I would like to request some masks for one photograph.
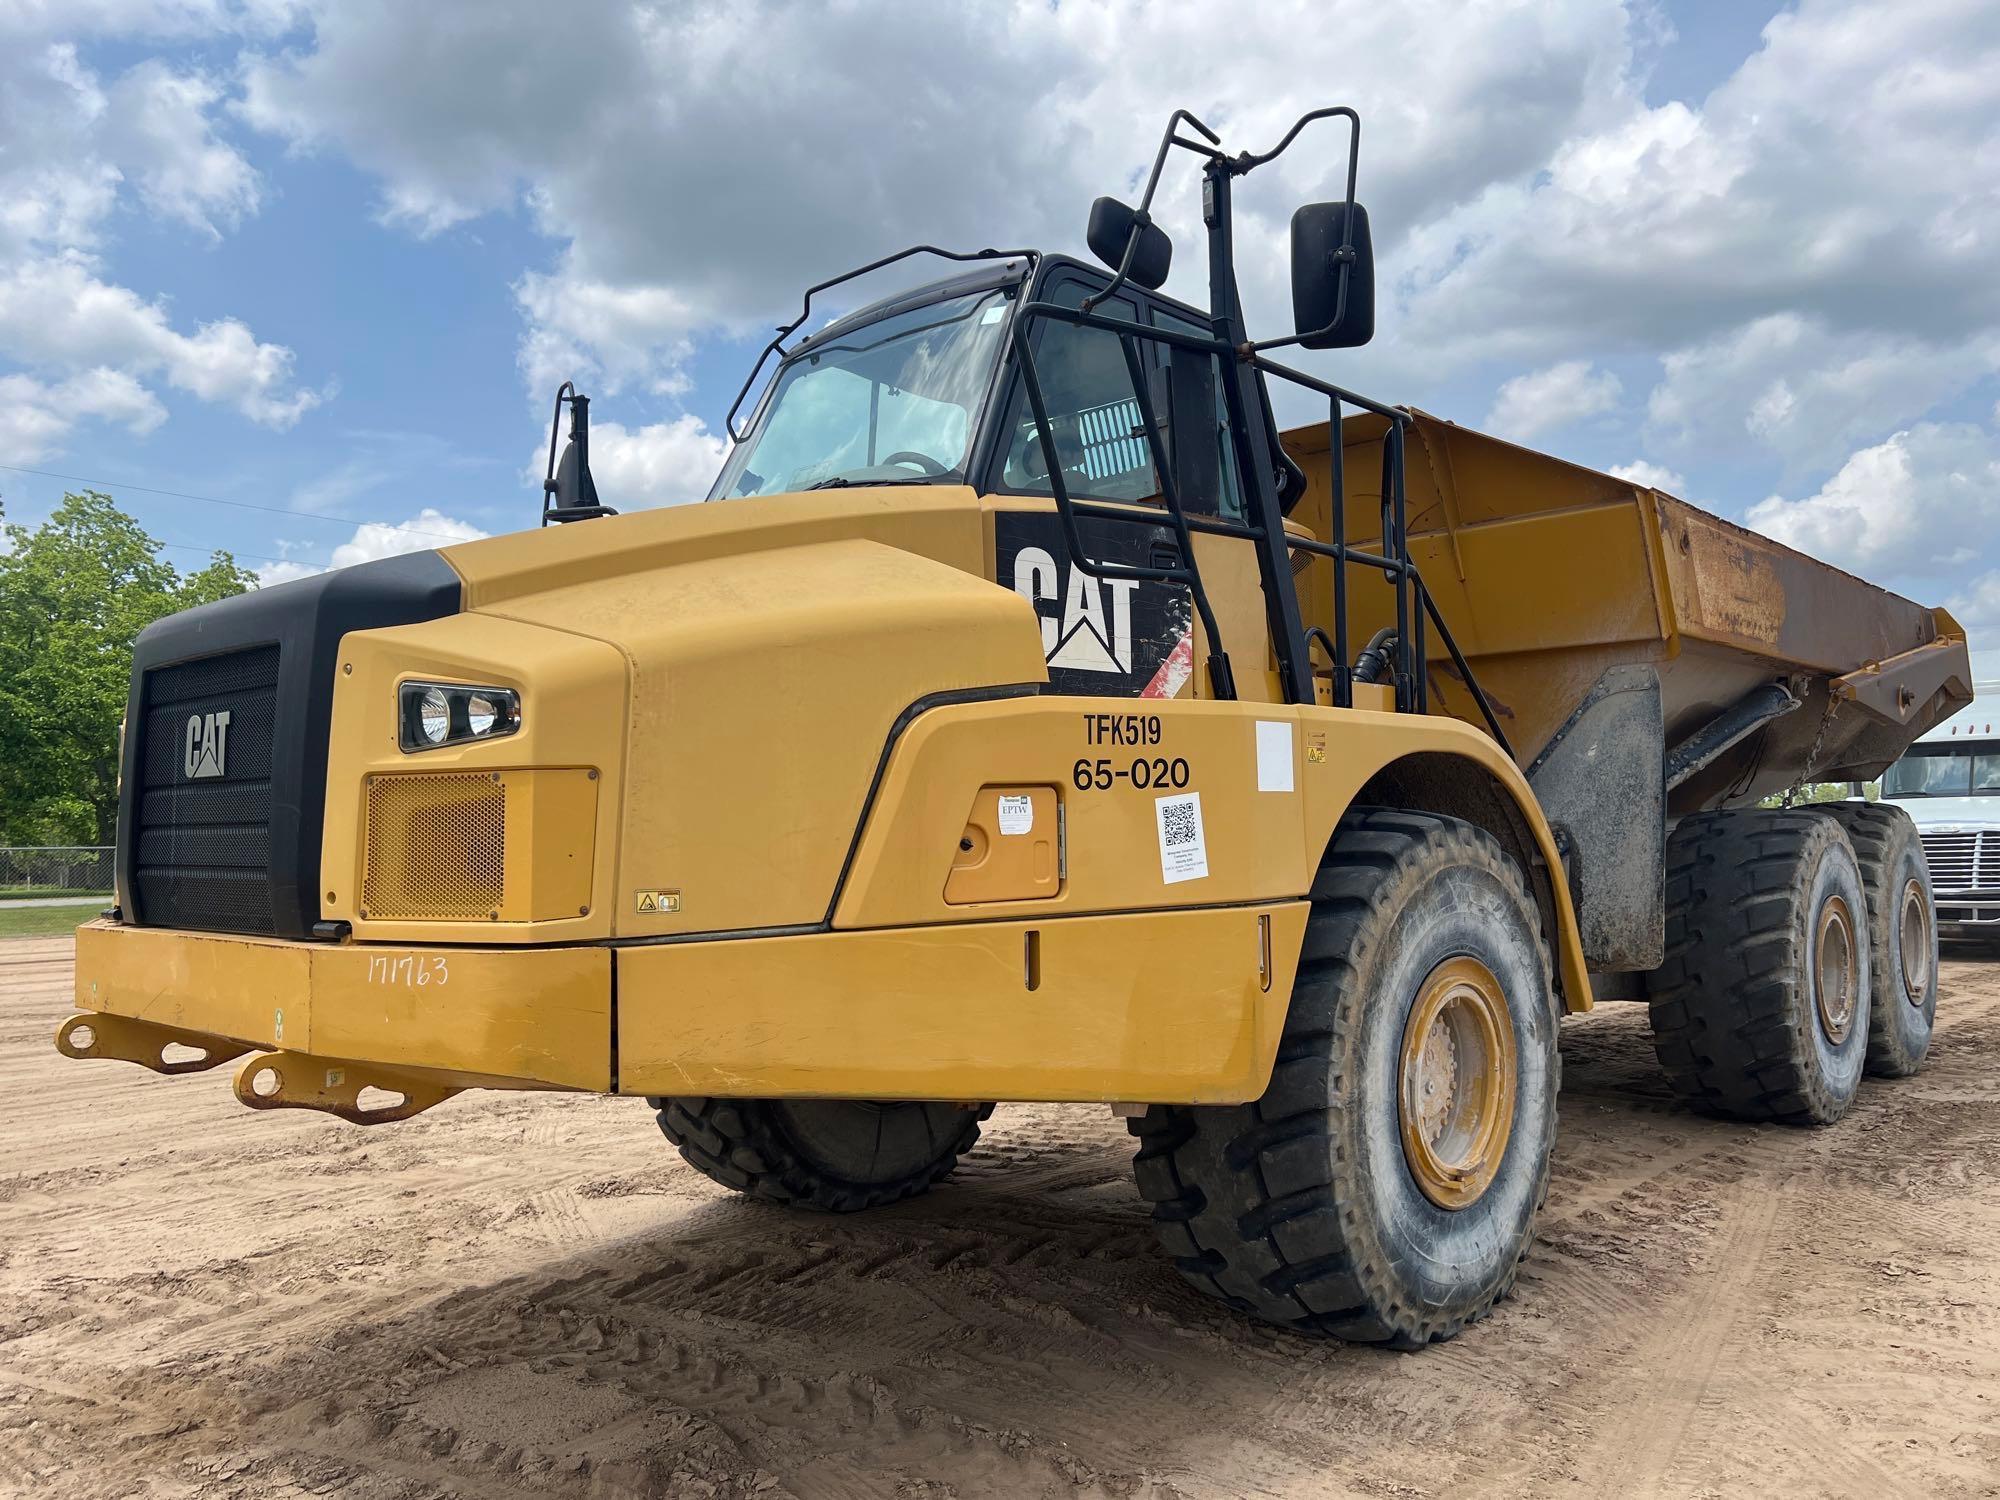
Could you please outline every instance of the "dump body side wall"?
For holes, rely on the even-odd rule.
[[[1954,706],[1950,662],[1937,666],[1905,721],[1888,724],[1855,710],[1827,720],[1828,681],[1948,638],[1941,615],[1658,491],[1413,412],[1405,468],[1411,554],[1524,765],[1529,764],[1609,668],[1644,662],[1660,671],[1666,745],[1678,743],[1761,683],[1794,676],[1809,701],[1675,795],[1672,812],[1756,800],[1810,770],[1820,778],[1866,773]],[[1357,415],[1342,424],[1346,540],[1370,551],[1380,547],[1384,418]],[[1323,539],[1331,533],[1329,429],[1323,423],[1286,434],[1287,447],[1307,473],[1311,488],[1291,514]],[[1352,567],[1349,578],[1352,641],[1393,620],[1390,588],[1372,568]],[[1429,647],[1433,710],[1475,722],[1478,708],[1433,635]],[[1302,581],[1308,619],[1331,627],[1332,563],[1316,560]]]

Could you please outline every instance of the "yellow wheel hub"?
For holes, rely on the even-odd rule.
[[[1457,957],[1440,964],[1426,979],[1404,1029],[1399,1068],[1400,1129],[1406,1160],[1414,1180],[1428,1199],[1442,1208],[1458,1210],[1477,1202],[1496,1176],[1510,1138],[1517,1077],[1516,1041],[1503,990],[1493,973],[1475,958]]]
[[[1844,1042],[1852,1027],[1859,998],[1859,966],[1855,930],[1847,902],[1836,894],[1824,901],[1816,928],[1813,969],[1815,1000],[1821,1027],[1828,1040],[1837,1046]]]

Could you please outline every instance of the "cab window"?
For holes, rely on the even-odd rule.
[[[1159,489],[1129,371],[1118,335],[1044,318],[1034,340],[1034,358],[1066,491],[1081,498],[1133,501],[1157,496]],[[1014,493],[1052,494],[1044,448],[1022,381],[1017,374],[1002,434],[1001,487]],[[1076,308],[1094,288],[1077,278],[1064,278],[1047,290],[1048,300]],[[1131,299],[1115,298],[1093,309],[1111,317],[1140,321],[1139,309]],[[1149,364],[1144,343],[1139,346],[1142,370]]]

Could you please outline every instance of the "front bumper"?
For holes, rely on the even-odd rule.
[[[1937,924],[1941,936],[2000,936],[2000,892],[1981,890],[1961,893],[1936,893],[1934,897]]]
[[[517,950],[315,943],[129,926],[101,920],[78,929],[75,990],[78,1009],[241,1045],[321,1058],[424,1070],[462,1086],[541,1087],[586,1090],[611,1088],[611,950],[589,946]]]
[[[313,1107],[364,1120],[400,1118],[465,1087],[548,1088],[644,1095],[1222,1103],[1258,1098],[1270,1076],[1304,931],[1305,902],[1019,921],[723,938],[708,941],[521,948],[323,944],[90,923],[77,932],[76,1016],[65,1024],[57,1045],[68,1056],[122,1058],[162,1072],[190,1071],[243,1057],[235,1092],[246,1105]],[[369,1085],[407,1096],[401,1112],[368,1112],[354,1096]],[[206,1059],[176,1065],[164,1052],[170,1042],[203,1049]],[[252,1087],[259,1073],[283,1075],[281,1095]],[[75,1046],[78,1026],[104,1035]]]

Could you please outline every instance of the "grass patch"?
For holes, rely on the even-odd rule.
[[[87,888],[75,889],[53,888],[46,886],[28,886],[24,887],[0,887],[0,900],[81,897],[102,897],[108,902],[112,893],[108,890],[99,891]]]
[[[0,939],[71,935],[76,927],[97,917],[97,910],[89,905],[59,907],[0,908]]]

